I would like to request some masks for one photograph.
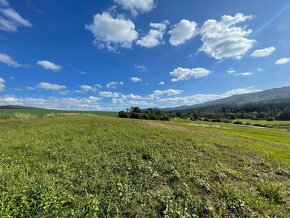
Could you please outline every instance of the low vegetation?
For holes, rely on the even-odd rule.
[[[207,123],[176,119],[168,122],[126,119],[119,119],[107,117],[81,115],[83,116],[52,116],[40,118],[29,118],[0,120],[0,217],[290,217],[290,132],[277,129],[258,129],[222,123]]]

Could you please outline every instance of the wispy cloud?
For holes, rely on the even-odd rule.
[[[20,64],[16,62],[13,58],[6,54],[0,53],[0,62],[1,62],[11,67],[18,68],[23,67],[27,67],[24,65]]]
[[[0,92],[4,90],[5,86],[5,80],[2,78],[0,78]]]
[[[18,28],[21,27],[32,27],[32,25],[29,21],[25,19],[17,12],[14,9],[10,8],[4,8],[6,9],[1,8],[0,10],[1,14],[5,17],[0,17],[0,29],[4,31],[10,32],[14,32],[18,31]],[[1,4],[4,5],[6,4],[6,1],[2,1]]]

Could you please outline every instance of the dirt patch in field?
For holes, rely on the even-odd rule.
[[[230,130],[231,128],[219,126],[217,125],[210,125],[200,124],[190,123],[186,125],[201,127],[210,128],[215,128],[219,129]]]

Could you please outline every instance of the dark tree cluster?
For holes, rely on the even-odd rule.
[[[125,110],[127,111],[120,111],[118,117],[121,118],[141,119],[150,120],[158,120],[169,121],[169,116],[162,110],[153,108],[145,109],[143,110],[138,107],[130,107],[132,108]]]
[[[233,105],[235,106],[227,105],[219,105],[211,106],[200,108],[193,109],[188,111],[182,111],[170,112],[168,113],[170,117],[189,118],[193,120],[200,120],[220,122],[225,122],[236,119],[241,119],[264,120],[272,121],[277,120],[284,120],[282,121],[290,120],[290,99],[284,99],[286,100],[275,102],[261,102],[246,104],[241,106]]]

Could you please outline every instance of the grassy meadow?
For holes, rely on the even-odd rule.
[[[239,119],[232,122],[238,121],[242,122],[245,125],[254,125],[259,126],[259,125],[272,128],[277,128],[290,130],[290,121],[282,121],[276,120],[272,121],[262,120],[257,120],[243,119]]]
[[[169,122],[122,119],[111,117],[79,114],[74,116],[49,116],[25,117],[17,119],[0,119],[0,217],[289,217],[290,211],[290,132],[278,129],[245,127],[231,124],[196,122],[185,120],[173,120]]]

